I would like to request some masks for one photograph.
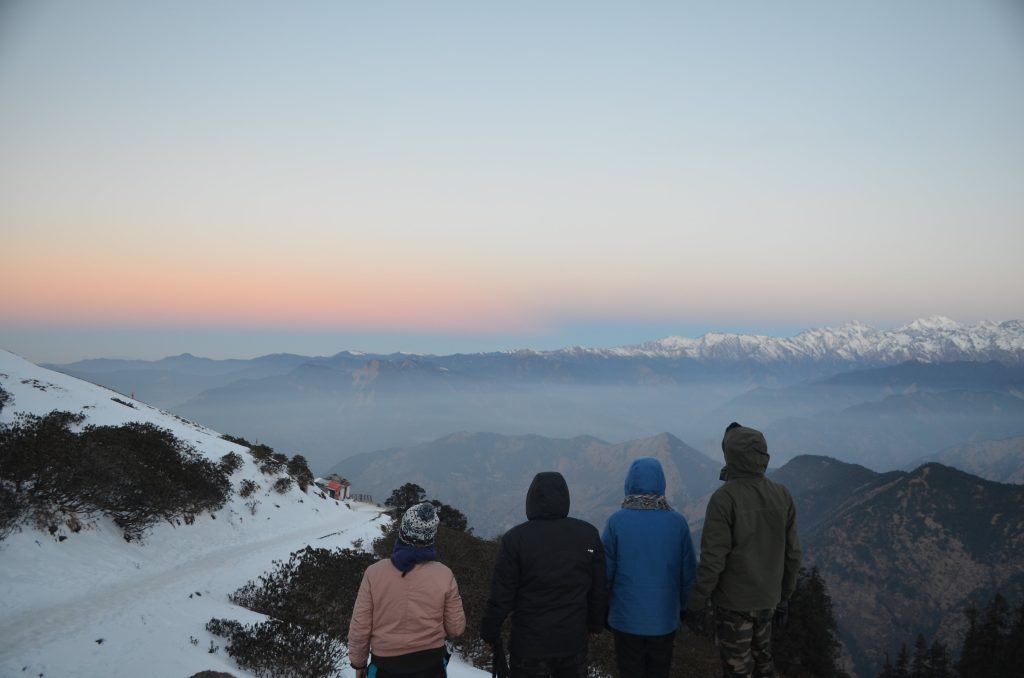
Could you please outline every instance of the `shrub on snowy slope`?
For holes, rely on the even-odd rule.
[[[341,643],[347,640],[348,624],[363,572],[375,559],[371,553],[349,549],[330,550],[308,547],[291,554],[287,562],[274,561],[274,569],[231,594],[228,598],[236,604],[272,617],[270,621],[246,627],[234,620],[210,619],[207,630],[228,640],[227,653],[243,667],[259,676],[288,676],[325,677],[337,675],[337,663],[345,655]]]
[[[226,474],[230,475],[241,468],[244,462],[241,456],[233,452],[229,452],[221,457],[219,464]]]
[[[273,570],[248,583],[229,596],[231,601],[241,606],[303,627],[312,632],[325,634],[336,638],[347,639],[348,625],[363,571],[376,560],[372,554],[350,549],[328,549],[308,547],[292,553],[287,562],[275,561]]]
[[[275,475],[286,471],[303,492],[307,492],[307,487],[313,483],[314,477],[304,456],[300,454],[295,455],[290,460],[286,454],[276,452],[269,445],[252,443],[243,437],[226,434],[222,434],[220,438],[247,448],[249,452],[257,461],[260,469],[264,474]]]
[[[0,388],[0,412],[2,412],[4,407],[11,399],[11,394],[1,387]]]
[[[224,619],[211,619],[206,627],[209,632],[227,639],[226,651],[243,668],[262,678],[328,678],[340,675],[338,665],[344,654],[341,646],[334,638],[309,632],[302,627],[275,619],[244,626],[237,621]]]
[[[205,457],[167,430],[149,423],[130,422],[119,426],[88,426],[78,433],[71,428],[84,420],[84,415],[55,411],[44,416],[23,415],[15,422],[0,427],[0,538],[26,520],[33,520],[38,527],[56,530],[57,523],[73,515],[88,518],[104,515],[114,520],[129,541],[141,538],[145,531],[161,520],[190,519],[198,513],[221,509],[231,492],[231,484],[225,468]]]

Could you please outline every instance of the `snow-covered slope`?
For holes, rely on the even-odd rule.
[[[198,516],[193,526],[158,524],[141,543],[125,543],[120,530],[104,518],[77,534],[65,529],[53,535],[27,528],[0,542],[0,676],[142,676],[183,678],[208,668],[248,677],[222,650],[210,653],[211,644],[222,647],[224,641],[204,631],[207,620],[226,616],[249,624],[263,616],[231,604],[226,595],[270,569],[272,563],[307,545],[326,548],[347,547],[360,538],[367,545],[378,533],[382,517],[375,505],[339,503],[295,488],[279,495],[243,448],[221,439],[218,433],[103,388],[34,365],[0,349],[0,386],[13,396],[0,413],[0,422],[9,423],[20,413],[44,414],[56,409],[86,413],[86,424],[117,425],[133,421],[150,422],[168,429],[213,460],[235,450],[246,462],[231,478],[235,487],[246,477],[261,485],[255,516],[236,493],[219,512]],[[456,678],[487,675],[457,662],[449,673]]]
[[[703,361],[729,361],[750,360],[763,363],[780,362],[820,361],[872,365],[894,364],[910,360],[933,362],[994,360],[1014,364],[1024,363],[1024,322],[1015,320],[998,323],[985,321],[975,325],[961,324],[947,318],[937,316],[918,320],[894,330],[879,330],[855,321],[836,328],[811,329],[792,337],[776,337],[712,332],[696,338],[674,336],[634,346],[597,351],[620,357],[639,356],[687,358]]]

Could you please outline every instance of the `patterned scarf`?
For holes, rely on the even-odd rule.
[[[654,494],[635,494],[633,495],[626,495],[622,504],[622,508],[641,510],[662,510],[669,511],[673,510],[667,501],[664,495]]]

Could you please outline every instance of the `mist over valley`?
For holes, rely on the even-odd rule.
[[[822,454],[882,471],[902,468],[965,444],[1024,435],[1024,326],[1018,321],[964,325],[942,318],[919,320],[895,330],[874,330],[858,323],[804,332],[791,338],[711,333],[697,339],[674,337],[636,346],[450,355],[374,354],[340,353],[326,358],[279,354],[247,360],[209,360],[185,354],[157,361],[92,360],[51,367],[139,398],[209,426],[305,455],[321,473],[354,455],[424,444],[458,432],[561,438],[591,436],[615,445],[668,432],[717,462],[720,458],[719,441],[725,425],[734,420],[766,431],[775,467],[801,454]]]

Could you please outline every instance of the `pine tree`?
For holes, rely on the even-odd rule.
[[[909,678],[909,656],[906,644],[903,643],[899,652],[893,672],[894,678]]]
[[[953,678],[952,665],[948,648],[943,644],[936,640],[932,644],[929,650],[929,657],[930,669],[929,678]]]
[[[408,508],[425,500],[426,492],[423,488],[414,483],[405,483],[403,486],[392,491],[391,495],[385,500],[384,505],[396,509],[399,514],[404,513]]]
[[[1018,672],[1024,665],[1024,601],[1022,601],[1015,614],[1007,639],[1004,657],[1005,666],[1009,669],[1014,667],[1018,667]]]
[[[978,626],[978,610],[972,606],[965,610],[965,615],[968,620],[968,628],[964,640],[961,652],[961,656],[956,666],[959,673],[963,678],[971,678],[982,675],[981,670],[984,663],[983,651],[981,644],[980,630]]]
[[[930,678],[930,665],[927,644],[923,635],[919,633],[915,641],[914,652],[910,674],[910,678]]]
[[[796,588],[790,600],[789,621],[785,627],[773,630],[772,646],[776,665],[782,673],[797,675],[808,674],[824,678],[840,675],[838,663],[839,647],[838,632],[831,601],[826,585],[817,568],[800,570]]]
[[[981,649],[985,658],[985,662],[982,668],[983,674],[995,678],[1009,677],[1008,668],[1005,664],[1006,644],[1008,639],[1010,623],[1009,618],[1009,606],[1006,600],[1001,594],[997,593],[987,607],[980,629],[981,635]]]
[[[468,519],[462,512],[455,508],[436,499],[433,499],[429,501],[437,510],[438,516],[440,523],[451,529],[459,531],[466,531],[468,526]]]
[[[881,672],[877,678],[894,678],[894,674],[893,667],[890,661],[888,653],[885,653],[885,662]]]
[[[979,615],[978,610],[972,607],[966,611],[969,623],[957,669],[962,678],[1016,678],[1021,672],[1021,667],[1024,660],[1024,603],[1013,615],[1007,600],[998,592],[986,607],[983,615]]]

